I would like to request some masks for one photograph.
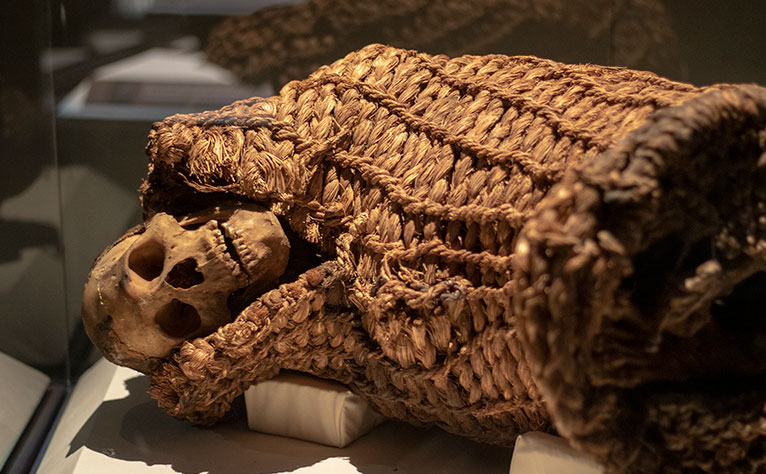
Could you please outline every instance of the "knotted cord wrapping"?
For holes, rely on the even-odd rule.
[[[215,334],[188,342],[153,376],[152,395],[171,414],[205,424],[217,420],[249,385],[289,368],[344,382],[388,416],[439,426],[480,440],[511,445],[519,432],[554,427],[613,469],[649,472],[661,465],[670,472],[754,467],[765,443],[762,390],[748,386],[747,397],[712,395],[719,407],[705,412],[705,397],[682,396],[716,367],[661,345],[670,335],[693,349],[715,342],[715,330],[699,332],[710,319],[710,302],[725,295],[763,264],[762,222],[764,193],[756,166],[765,147],[763,89],[752,86],[697,87],[665,80],[651,73],[588,65],[571,66],[531,57],[465,56],[453,59],[373,44],[284,87],[278,97],[240,101],[218,111],[170,117],[154,126],[147,149],[152,161],[142,196],[147,218],[158,211],[180,213],[230,194],[266,203],[305,240],[317,244],[326,263],[265,294]],[[722,272],[713,272],[714,263],[695,261],[698,280],[689,280],[688,265],[660,265],[675,254],[651,250],[671,234],[694,244],[700,235],[718,235]],[[713,440],[724,407],[733,409],[724,419],[738,422],[724,441]],[[677,431],[692,419],[708,425],[688,435]],[[764,375],[758,352],[743,371]],[[680,278],[679,293],[662,293]],[[738,447],[730,454],[719,453],[726,446]]]

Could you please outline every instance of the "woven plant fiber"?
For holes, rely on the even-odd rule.
[[[342,382],[370,401],[382,414],[415,423],[428,423],[483,441],[511,445],[519,432],[554,429],[615,472],[764,472],[766,441],[766,291],[766,89],[751,85],[702,87],[670,81],[646,72],[588,65],[566,65],[533,57],[465,56],[452,59],[373,44],[284,87],[276,97],[240,101],[217,111],[173,116],[154,125],[147,148],[151,169],[142,189],[146,218],[161,211],[179,215],[225,199],[265,202],[295,232],[293,250],[313,247],[320,257],[294,257],[310,268],[249,304],[234,321],[206,337],[188,341],[152,376],[152,394],[170,414],[202,424],[217,421],[248,386],[287,368]]]

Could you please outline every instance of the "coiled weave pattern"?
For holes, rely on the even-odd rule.
[[[203,424],[217,420],[249,385],[287,368],[338,380],[369,399],[383,414],[412,422],[435,423],[449,431],[508,446],[521,431],[548,429],[550,421],[565,436],[615,470],[651,472],[661,465],[669,472],[738,467],[757,473],[754,458],[766,441],[763,391],[744,382],[749,398],[712,395],[719,404],[709,408],[685,380],[714,372],[716,367],[662,345],[666,333],[692,347],[715,342],[715,331],[700,331],[710,319],[709,303],[764,266],[763,227],[754,228],[763,212],[763,183],[755,172],[766,144],[765,90],[750,85],[700,88],[621,68],[565,65],[532,57],[480,56],[445,58],[373,44],[284,87],[278,97],[240,101],[217,111],[170,117],[154,126],[147,149],[152,164],[142,192],[147,217],[160,211],[180,214],[208,202],[232,197],[268,203],[304,240],[318,244],[324,263],[260,297],[232,322],[209,336],[187,342],[153,377],[151,393],[170,414]],[[668,234],[684,242],[713,234],[726,259],[675,265],[642,265],[643,258],[670,259],[663,251]],[[688,270],[700,276],[686,293],[664,295],[664,285]],[[741,373],[762,374],[765,368],[757,348]],[[730,194],[735,204],[698,189]],[[739,424],[718,427],[718,416]],[[692,419],[707,428],[691,430]],[[730,435],[716,442],[711,433]],[[734,445],[738,451],[716,451]]]

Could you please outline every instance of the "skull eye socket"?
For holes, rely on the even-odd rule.
[[[188,289],[203,282],[204,280],[204,275],[197,270],[197,262],[192,258],[188,258],[176,264],[167,275],[165,281],[172,286],[176,288]]]
[[[164,266],[165,253],[164,248],[160,243],[154,240],[149,240],[132,250],[128,258],[128,267],[140,277],[148,281],[155,279],[161,274]]]
[[[155,317],[156,322],[164,333],[170,337],[175,338],[182,338],[198,330],[201,325],[201,319],[196,309],[192,306],[174,299],[171,302],[158,311]]]

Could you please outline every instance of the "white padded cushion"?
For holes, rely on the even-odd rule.
[[[372,409],[363,399],[349,391],[346,387],[338,383],[293,373],[284,373],[272,379],[250,387],[245,393],[249,429],[265,433],[290,437],[337,447],[344,447],[366,433],[385,419]]]
[[[510,474],[603,474],[603,467],[585,455],[570,447],[567,441],[563,438],[539,432],[529,432],[519,436],[516,442],[511,463]]]

